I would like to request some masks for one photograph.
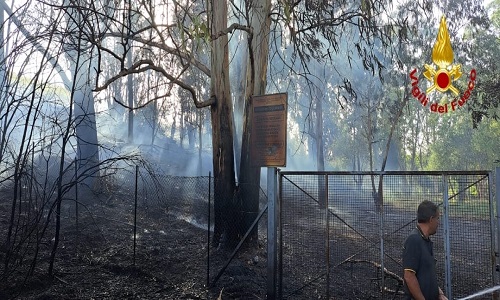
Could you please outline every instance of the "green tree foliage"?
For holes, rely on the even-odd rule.
[[[498,157],[498,150],[500,146],[500,123],[495,120],[483,121],[474,128],[469,116],[465,110],[453,114],[449,114],[441,117],[435,130],[438,137],[429,148],[429,159],[425,169],[432,170],[486,170],[491,169]]]
[[[233,183],[235,176],[253,186],[259,183],[259,170],[235,170],[234,161],[242,158],[241,169],[250,168],[248,152],[250,146],[233,138],[248,140],[249,116],[248,107],[252,96],[265,93],[288,92],[290,114],[291,152],[309,154],[324,147],[328,168],[364,170],[385,168],[385,163],[393,162],[393,168],[413,169],[438,168],[443,151],[456,143],[461,143],[474,132],[467,131],[456,137],[454,131],[442,136],[439,130],[448,130],[443,122],[454,121],[454,127],[467,125],[467,118],[462,115],[441,118],[433,115],[411,96],[410,71],[431,61],[431,53],[441,15],[446,14],[454,48],[465,67],[475,66],[482,77],[477,87],[477,99],[469,106],[474,120],[496,117],[498,78],[496,55],[498,51],[498,27],[487,28],[488,20],[479,0],[437,2],[433,1],[369,1],[285,0],[273,1],[269,7],[255,7],[257,1],[224,1],[215,3],[228,11],[223,15],[218,11],[216,20],[210,9],[216,1],[76,1],[70,5],[50,6],[48,2],[40,2],[41,6],[79,13],[82,20],[75,29],[81,32],[82,45],[95,56],[95,94],[102,93],[120,102],[120,89],[128,76],[137,79],[138,101],[130,110],[156,105],[149,117],[154,130],[163,130],[182,141],[184,125],[194,121],[194,107],[211,112],[212,147],[213,165],[217,167],[216,195],[224,195],[225,202],[216,207],[227,207],[226,202],[235,200],[236,187]],[[492,13],[492,24],[498,24],[498,9]],[[242,134],[234,135],[233,121]],[[479,150],[474,147],[453,155]],[[238,206],[234,210],[247,211],[246,207]],[[323,121],[316,123],[320,115]]]
[[[499,120],[500,116],[500,100],[498,96],[500,92],[500,63],[498,59],[500,51],[500,1],[496,0],[489,5],[491,26],[489,20],[484,21],[484,25],[478,29],[468,27],[464,38],[468,46],[468,55],[471,67],[476,68],[479,78],[476,91],[477,97],[468,106],[475,128],[484,119],[490,119]]]

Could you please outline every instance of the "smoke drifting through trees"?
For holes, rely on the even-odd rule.
[[[228,13],[218,18],[236,22],[215,28],[203,1],[181,2],[82,2],[76,3],[30,2],[13,10],[3,24],[1,79],[0,183],[13,188],[9,202],[11,227],[4,243],[8,254],[4,264],[7,271],[16,263],[13,253],[26,241],[38,243],[57,235],[34,227],[54,221],[46,214],[57,215],[62,201],[78,187],[93,187],[93,179],[113,172],[117,162],[142,163],[146,160],[168,174],[194,176],[217,171],[219,201],[238,201],[235,210],[256,213],[255,191],[261,186],[260,169],[249,168],[248,146],[249,112],[245,112],[252,95],[287,91],[289,102],[289,124],[287,170],[380,170],[385,165],[385,169],[489,168],[497,155],[499,130],[498,122],[474,123],[482,130],[472,131],[467,110],[441,119],[423,112],[419,103],[409,99],[408,66],[420,65],[427,60],[435,32],[431,26],[423,28],[419,18],[422,14],[435,19],[431,2],[424,9],[412,0],[386,9],[383,2],[315,1],[278,2],[262,7],[251,7],[248,1],[230,2]],[[483,19],[473,16],[483,13],[475,0],[462,5],[450,6],[450,32],[457,33],[457,26],[472,18],[472,31],[483,26]],[[39,212],[26,218],[22,213],[28,207]],[[483,93],[482,101],[495,94],[478,86]],[[494,39],[487,44],[489,49],[499,49]],[[236,191],[236,183],[252,191]],[[221,84],[217,97],[211,85]],[[221,49],[212,54],[211,43]],[[244,225],[235,238],[249,228]],[[249,199],[233,197],[238,192]],[[372,182],[375,194],[378,184]],[[217,203],[218,209],[228,203]]]

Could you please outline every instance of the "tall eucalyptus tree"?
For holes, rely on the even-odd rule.
[[[134,41],[153,45],[183,66],[182,72],[192,67],[198,68],[212,78],[211,98],[207,101],[200,101],[192,87],[179,79],[172,70],[167,70],[161,66],[161,62],[154,63],[148,60],[138,60],[130,69],[120,71],[120,76],[151,69],[160,72],[171,82],[189,91],[197,107],[211,106],[212,122],[212,139],[216,202],[216,213],[215,236],[216,241],[224,233],[228,233],[229,240],[233,240],[248,228],[251,219],[243,218],[243,226],[234,223],[230,225],[242,228],[239,232],[229,232],[229,225],[240,220],[226,221],[230,212],[226,207],[255,216],[258,208],[258,188],[260,181],[260,168],[252,167],[249,153],[251,124],[251,96],[265,94],[267,87],[269,50],[273,49],[277,54],[283,47],[292,49],[292,58],[284,58],[285,65],[294,58],[302,70],[289,69],[291,73],[306,79],[308,74],[307,65],[310,59],[328,59],[335,50],[346,29],[357,32],[357,42],[366,41],[368,46],[373,35],[380,36],[383,41],[388,42],[393,30],[392,25],[380,27],[377,14],[384,9],[384,1],[364,2],[356,5],[348,1],[334,2],[322,1],[270,2],[243,1],[243,10],[233,9],[240,22],[227,25],[228,12],[225,1],[208,1],[208,10],[206,15],[199,11],[190,11],[196,7],[188,3],[183,6],[173,4],[173,9],[177,14],[176,27],[168,26],[163,27],[153,22],[142,30],[132,33]],[[234,130],[232,105],[230,101],[229,62],[227,58],[227,40],[234,30],[244,30],[248,49],[245,68],[239,69],[245,72],[244,110],[240,173],[239,180],[241,190],[235,199],[233,195],[235,191],[234,144]],[[211,65],[208,69],[202,64],[194,51],[195,41],[203,40],[211,42]],[[373,73],[377,72],[376,62],[368,47],[364,49],[358,44],[358,48],[351,49],[347,58],[361,56],[367,68]],[[140,38],[140,32],[150,29],[159,34],[152,41]],[[112,77],[98,88],[105,88]],[[169,39],[174,40],[172,44],[164,43]],[[268,45],[271,39],[275,46]],[[152,14],[149,21],[154,20]]]
[[[126,37],[121,29],[130,25],[120,23],[117,15],[126,13],[125,8],[115,9],[112,15],[103,16],[96,4],[80,7],[79,13],[85,14],[90,12],[94,15],[108,18],[108,26],[99,31],[90,30],[91,23],[83,23],[88,39],[100,54],[101,60],[107,59],[123,66],[116,74],[105,76],[97,63],[96,91],[101,91],[122,77],[151,70],[162,75],[166,84],[185,90],[197,108],[210,107],[212,128],[212,159],[215,181],[215,206],[216,210],[215,239],[226,233],[231,241],[248,228],[249,220],[227,220],[231,209],[254,214],[258,208],[258,188],[260,181],[260,169],[252,166],[249,151],[252,113],[250,109],[252,96],[264,94],[271,90],[267,85],[268,80],[279,80],[269,76],[267,69],[270,64],[282,63],[284,72],[272,76],[282,76],[281,83],[294,76],[307,81],[311,73],[307,67],[311,60],[335,62],[340,56],[349,64],[355,59],[359,59],[367,73],[376,78],[386,65],[375,52],[381,49],[390,58],[394,52],[393,45],[410,30],[409,24],[417,26],[417,20],[409,19],[410,15],[422,16],[432,10],[433,2],[418,3],[414,1],[405,6],[411,14],[391,15],[400,5],[386,0],[366,1],[328,1],[324,0],[272,1],[258,1],[242,0],[243,6],[227,1],[185,2],[164,0],[147,2],[129,0],[127,9],[139,14],[139,27],[128,30]],[[245,74],[245,88],[237,91],[236,97],[244,100],[244,110],[241,154],[235,153],[234,116],[229,68],[241,63],[246,65],[239,71]],[[126,38],[132,40],[137,47],[149,47],[156,54],[155,58],[139,56],[133,58],[134,62],[125,67],[125,56],[106,46],[108,42]],[[201,101],[197,87],[183,80],[182,75],[196,69],[211,79],[210,96]],[[237,30],[243,32],[241,42],[248,50],[246,59],[230,61],[228,57],[228,43]],[[242,157],[238,179],[241,187],[249,190],[237,192],[235,160],[238,156]],[[197,49],[209,49],[210,64],[203,63],[203,57]],[[228,227],[242,225],[242,230],[236,233],[228,232]],[[349,47],[339,56],[333,55],[340,50],[342,42]],[[353,92],[352,86],[346,80],[344,91]],[[159,14],[166,16],[165,23],[159,22]],[[272,90],[283,91],[279,85],[275,85]],[[229,25],[229,12],[235,22]],[[463,5],[455,3],[461,10]]]

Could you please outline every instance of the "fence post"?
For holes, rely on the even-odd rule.
[[[267,299],[272,300],[276,299],[276,269],[277,253],[276,249],[277,243],[277,208],[276,210],[277,189],[276,185],[277,179],[277,168],[273,167],[267,167],[267,174],[268,208],[267,245]]]
[[[77,250],[79,246],[79,241],[80,239],[79,234],[80,236],[79,227],[79,207],[78,188],[78,159],[75,155],[74,166],[75,164],[75,175],[74,173],[75,179],[75,204],[76,224],[76,229],[78,237],[77,240]]]
[[[450,213],[449,204],[449,199],[448,188],[449,190],[448,181],[448,174],[443,174],[442,181],[443,179],[443,203],[444,211],[442,215],[443,217],[444,239],[445,261],[445,287],[446,294],[449,299],[453,299],[452,295],[451,276],[451,264],[450,241],[449,214]]]
[[[496,207],[497,229],[497,240],[495,252],[496,260],[495,259],[496,264],[495,269],[497,273],[497,276],[500,270],[498,265],[498,261],[500,249],[500,196],[500,167],[496,167],[495,170],[495,193]]]
[[[209,172],[208,185],[208,204],[207,235],[207,275],[206,288],[208,289],[210,285],[210,236],[211,216],[211,172]]]
[[[277,298],[282,300],[283,290],[282,292],[283,282],[283,240],[283,233],[282,218],[283,196],[283,175],[279,173],[278,182],[278,190],[277,211],[278,209],[277,216],[277,225],[278,229],[277,242],[278,247],[279,254],[278,252],[277,269],[277,283],[278,287],[277,292]]]
[[[325,206],[326,228],[326,281],[326,299],[330,299],[330,268],[329,270],[330,264],[330,230],[329,232],[330,227],[329,220],[329,181],[328,174],[324,174],[325,178],[324,182],[325,186]]]
[[[493,171],[488,171],[488,197],[489,211],[490,229],[491,235],[490,239],[491,245],[491,253],[490,253],[492,261],[491,270],[492,282],[493,286],[498,284],[496,268],[497,264],[497,246],[495,226],[496,226],[495,220],[496,216],[496,205],[494,202],[493,185],[494,187],[494,176]],[[493,294],[493,299],[498,299],[497,292]]]
[[[384,228],[385,224],[384,217],[384,201],[383,184],[380,184],[378,194],[377,192],[377,197],[379,197],[378,201],[380,201],[379,222],[380,223],[379,228],[380,250],[380,262],[381,296],[384,300],[385,288],[385,256],[384,233]],[[380,174],[380,181],[384,180],[383,179],[383,174]]]
[[[138,180],[139,166],[136,165],[135,172],[135,181],[134,202],[134,222],[133,235],[134,233],[133,240],[133,266],[137,265],[136,264],[136,254],[137,234],[137,208],[138,188]]]

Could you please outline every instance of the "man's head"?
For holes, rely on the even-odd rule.
[[[432,235],[436,233],[440,218],[440,214],[438,206],[431,201],[425,200],[419,204],[417,211],[417,220],[422,230],[424,230],[427,235]]]

